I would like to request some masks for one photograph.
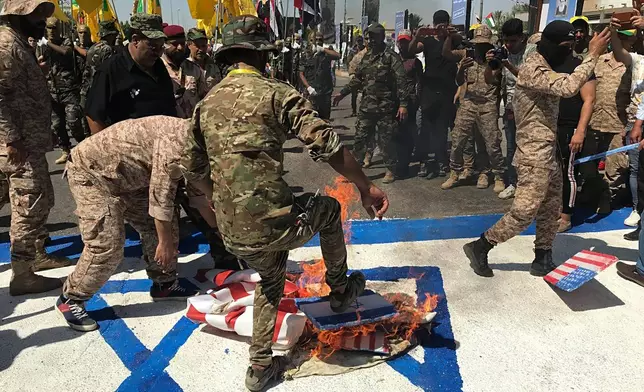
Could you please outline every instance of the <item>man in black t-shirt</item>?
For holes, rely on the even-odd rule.
[[[563,174],[562,210],[559,222],[559,232],[566,232],[572,227],[571,218],[575,204],[577,185],[576,180],[578,167],[572,165],[575,155],[581,151],[590,119],[592,115],[595,98],[596,80],[594,74],[584,85],[578,94],[573,97],[560,100],[557,135],[558,139],[558,154]],[[571,54],[563,64],[555,68],[556,72],[570,74],[574,72],[575,68],[581,64],[583,60]]]
[[[422,123],[416,148],[416,156],[422,161],[418,176],[425,177],[430,174],[444,177],[448,163],[447,148],[447,133],[456,111],[453,100],[457,87],[455,82],[457,67],[457,63],[442,56],[443,43],[447,34],[447,27],[450,21],[450,17],[446,10],[438,10],[433,17],[433,25],[441,35],[435,37],[433,30],[426,27],[419,28],[410,44],[410,52],[415,53],[424,52],[425,62],[425,70],[421,82],[421,96],[420,100]]]

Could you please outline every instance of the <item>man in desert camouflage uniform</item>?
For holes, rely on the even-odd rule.
[[[469,141],[475,141],[475,132],[479,131],[485,143],[485,148],[494,177],[494,192],[499,193],[505,189],[503,177],[505,171],[503,155],[501,149],[501,132],[498,126],[498,103],[500,95],[501,74],[485,74],[489,66],[485,54],[494,47],[491,41],[493,32],[485,25],[481,25],[474,30],[474,37],[470,42],[475,45],[475,58],[466,58],[466,50],[452,50],[450,53],[454,61],[460,61],[457,76],[457,82],[459,86],[466,85],[466,90],[458,108],[454,128],[451,135],[452,143],[450,161],[451,173],[449,178],[441,185],[441,189],[450,189],[457,185],[460,179],[468,180],[467,176],[460,176],[463,172],[463,150]],[[483,189],[488,187],[488,173],[484,170],[479,176],[477,187]],[[451,48],[451,34],[449,34],[444,43],[444,53],[447,54]]]
[[[204,192],[212,194],[218,224],[226,245],[231,252],[243,258],[260,274],[262,281],[256,285],[253,313],[253,334],[250,350],[250,365],[246,377],[246,387],[252,391],[262,391],[267,383],[280,375],[284,364],[282,357],[272,357],[272,344],[278,309],[284,290],[286,266],[289,250],[301,247],[319,232],[322,251],[327,269],[326,282],[331,288],[330,301],[333,311],[345,311],[364,289],[364,276],[356,271],[347,279],[347,256],[340,217],[340,204],[333,198],[308,194],[296,198],[283,178],[283,145],[291,132],[304,143],[314,161],[326,161],[337,171],[355,184],[361,192],[363,205],[374,215],[382,216],[388,207],[387,195],[371,184],[347,149],[342,146],[339,137],[328,123],[320,119],[309,102],[288,84],[261,76],[261,72],[273,47],[268,40],[268,28],[255,16],[239,16],[223,27],[222,36],[223,46],[216,52],[216,60],[233,68],[197,107],[194,114],[192,132],[182,163],[188,181]]]
[[[109,127],[78,145],[72,152],[66,167],[70,189],[77,205],[76,213],[84,245],[83,251],[74,271],[68,277],[55,307],[72,329],[89,332],[99,327],[84,310],[84,302],[90,299],[108,280],[123,260],[126,221],[139,233],[148,275],[153,282],[149,293],[153,300],[184,299],[197,293],[193,286],[177,277],[178,213],[175,203],[177,188],[182,176],[178,165],[188,136],[189,120],[163,116],[150,116],[144,118],[122,121]],[[212,224],[216,225],[214,216],[203,193],[193,192],[192,205],[198,208]]]
[[[364,161],[368,142],[376,133],[377,127],[377,141],[387,168],[383,183],[387,184],[395,181],[396,157],[397,149],[395,135],[398,129],[397,119],[404,122],[407,117],[407,103],[410,93],[406,90],[405,73],[400,56],[387,48],[384,41],[385,31],[383,25],[378,24],[368,27],[369,40],[368,50],[357,68],[355,76],[334,98],[335,106],[356,87],[362,88],[363,94],[356,129],[354,149],[354,154],[359,163]]]
[[[565,61],[566,57],[571,55],[575,34],[573,26],[569,22],[553,21],[544,29],[538,52],[529,56],[520,68],[514,98],[514,104],[517,126],[517,151],[513,161],[518,173],[517,189],[512,207],[495,225],[483,234],[479,240],[466,244],[464,250],[475,273],[481,276],[490,277],[494,275],[488,264],[488,253],[493,247],[521,234],[536,218],[535,258],[530,269],[531,275],[544,276],[556,267],[552,260],[552,247],[558,228],[558,220],[562,203],[562,178],[561,167],[556,155],[557,133],[557,121],[560,97],[568,98],[576,95],[592,74],[599,57],[605,51],[611,34],[607,28],[590,42],[588,56],[570,75],[556,73],[552,69]]]
[[[175,25],[168,25],[164,29],[167,38],[162,59],[173,82],[174,93],[177,104],[177,112],[179,117],[184,118],[190,118],[196,105],[208,92],[205,76],[201,69],[193,63],[186,64],[187,55],[186,38],[184,30],[181,26]]]
[[[186,75],[192,75],[196,73],[196,70],[189,69],[194,65],[198,66],[206,81],[205,94],[199,98],[202,99],[222,78],[222,74],[221,70],[207,53],[208,47],[207,37],[205,31],[200,29],[192,28],[187,32],[187,42],[190,55],[182,67],[187,67]],[[196,87],[191,81],[191,88]]]
[[[73,44],[70,38],[61,36],[60,29],[60,22],[54,17],[47,19],[47,43],[41,47],[43,59],[50,68],[47,79],[52,101],[52,132],[57,135],[62,152],[61,157],[56,161],[57,165],[66,162],[71,146],[70,133],[79,144],[85,137],[81,119],[83,115],[80,103],[80,93],[82,69],[82,62],[79,55],[74,52]]]
[[[99,25],[99,35],[100,41],[95,44],[87,51],[86,62],[83,72],[83,79],[81,89],[81,106],[84,111],[88,93],[96,73],[103,62],[112,56],[115,52],[114,48],[116,39],[119,33],[116,27],[115,21],[102,21]]]
[[[44,241],[49,236],[45,226],[50,210],[54,204],[54,196],[45,153],[52,150],[51,125],[51,98],[48,92],[46,79],[41,68],[46,64],[39,64],[27,40],[29,36],[39,39],[43,37],[45,30],[45,21],[54,11],[53,3],[43,0],[6,0],[0,13],[1,24],[0,29],[0,147],[0,171],[8,181],[8,190],[11,207],[11,225],[10,229],[12,274],[9,291],[12,296],[51,291],[61,286],[62,281],[34,274],[35,270],[70,265],[69,260],[52,258],[44,251]]]

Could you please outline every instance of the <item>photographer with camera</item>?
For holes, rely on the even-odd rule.
[[[494,75],[486,72],[488,65],[486,54],[494,48],[492,41],[492,32],[485,24],[475,28],[474,37],[470,42],[475,49],[451,50],[451,36],[454,30],[450,29],[443,48],[443,56],[449,59],[461,61],[456,79],[457,84],[461,86],[465,85],[466,91],[457,112],[455,124],[451,134],[452,144],[450,162],[451,174],[447,181],[441,185],[442,189],[449,189],[466,180],[461,174],[465,169],[461,163],[463,150],[469,140],[474,140],[475,125],[485,141],[485,148],[488,154],[495,183],[494,189],[497,194],[503,191],[505,187],[503,180],[504,170],[504,163],[500,145],[501,141],[501,135],[498,125],[498,108],[497,103],[500,97],[501,73]],[[483,172],[479,177],[479,183],[487,185],[488,181],[487,173]],[[482,186],[476,185],[480,188],[487,188]]]
[[[489,66],[485,72],[488,78],[498,74],[502,74],[501,88],[506,98],[505,109],[503,120],[507,146],[506,162],[507,166],[507,187],[498,196],[502,199],[509,199],[515,196],[517,177],[516,169],[511,165],[516,149],[516,124],[512,105],[519,68],[525,59],[528,46],[526,42],[527,38],[523,31],[523,22],[515,18],[505,22],[501,29],[503,42],[503,46],[489,52],[486,56]]]

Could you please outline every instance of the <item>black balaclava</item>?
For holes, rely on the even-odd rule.
[[[561,43],[575,40],[575,34],[574,27],[570,23],[560,20],[556,20],[547,25],[543,32],[541,40],[538,45],[538,51],[553,69],[564,63],[567,57],[572,51],[572,46],[562,46]]]

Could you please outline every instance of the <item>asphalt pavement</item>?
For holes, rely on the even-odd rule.
[[[393,218],[439,218],[452,216],[500,213],[508,209],[512,202],[498,199],[491,187],[485,190],[479,190],[473,184],[445,191],[439,187],[446,178],[435,178],[430,180],[416,177],[419,165],[415,162],[410,169],[411,177],[386,185],[381,183],[385,171],[380,156],[375,156],[373,168],[365,169],[367,175],[388,194],[390,201],[390,209],[387,216]],[[285,179],[296,193],[322,191],[329,185],[333,184],[337,175],[328,164],[313,162],[300,141],[294,138],[285,143]],[[75,204],[66,182],[62,177],[64,166],[53,163],[60,155],[60,151],[56,150],[47,154],[52,182],[55,190],[56,205],[51,211],[47,226],[52,236],[78,234],[77,220],[74,214]],[[351,146],[354,138],[356,117],[351,117],[350,96],[347,96],[338,107],[333,108],[331,124],[346,145]],[[8,241],[10,207],[6,205],[0,211],[0,242]],[[347,78],[339,77],[336,91],[346,82]],[[366,212],[361,211],[360,219],[367,218]]]

